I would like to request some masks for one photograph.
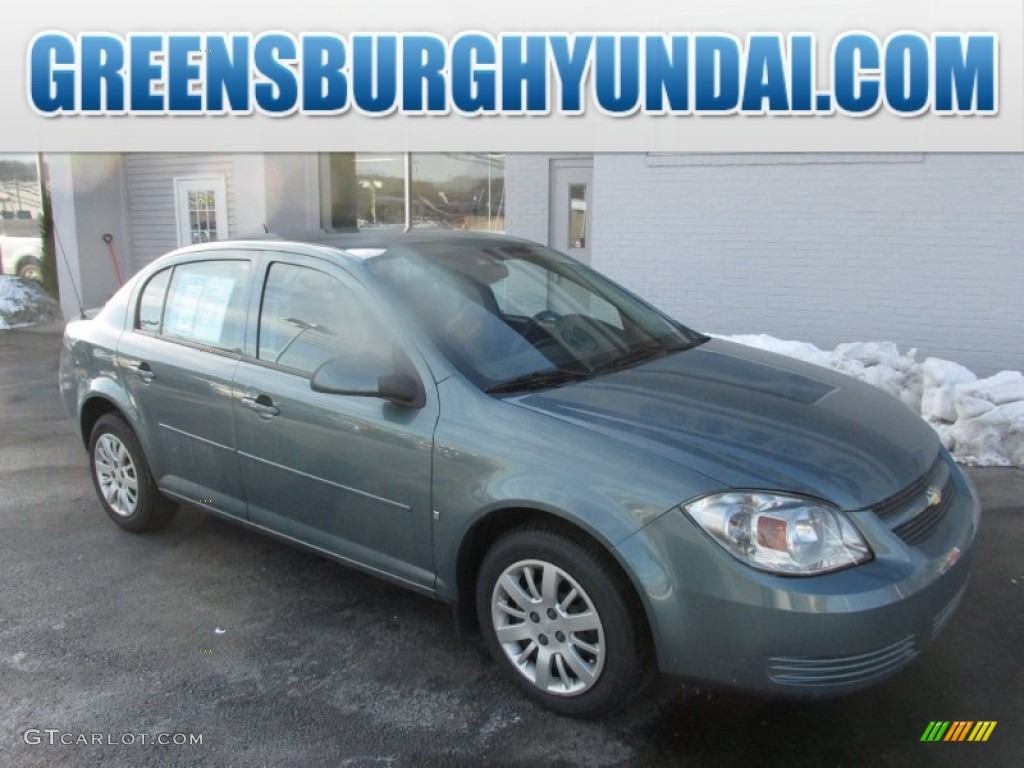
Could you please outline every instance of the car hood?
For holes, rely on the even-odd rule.
[[[554,389],[507,398],[507,402],[545,414],[675,462],[717,480],[725,486],[796,492],[822,498],[848,510],[866,507],[896,493],[924,474],[941,449],[935,431],[899,400],[871,386],[827,369],[715,338],[694,348],[617,373]]]

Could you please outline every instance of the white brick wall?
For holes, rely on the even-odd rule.
[[[551,192],[550,172],[553,161],[561,160],[586,161],[591,155],[575,153],[547,154],[518,153],[506,155],[506,233],[543,243],[549,243],[549,203]]]
[[[923,353],[956,359],[981,373],[1024,366],[1024,155],[926,155],[886,157],[726,156],[668,158],[634,154],[596,154],[591,240],[593,265],[697,329],[725,333],[759,332],[810,341],[826,348],[849,340],[890,340]],[[509,233],[547,241],[547,155],[512,155],[507,166]]]
[[[550,155],[519,153],[506,155],[506,232],[546,244],[548,240],[549,176]]]

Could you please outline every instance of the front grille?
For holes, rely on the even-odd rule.
[[[874,505],[872,509],[879,517],[885,519],[896,514],[909,503],[913,501],[924,493],[929,486],[929,482],[936,473],[942,461],[941,456],[933,464],[926,473],[902,490]]]
[[[914,546],[926,540],[941,522],[952,504],[955,490],[952,475],[946,462],[940,457],[925,474],[906,488],[872,507],[873,511],[883,520],[893,533],[908,545]],[[932,495],[937,490],[940,495],[939,503],[933,503]]]
[[[771,680],[780,685],[812,688],[829,686],[858,685],[890,674],[914,659],[917,655],[914,637],[909,635],[903,639],[881,649],[856,655],[812,658],[790,657],[773,657],[769,659],[768,673]]]
[[[953,497],[953,486],[951,476],[942,488],[942,498],[938,504],[927,507],[916,516],[891,530],[908,545],[916,545],[927,538],[944,517],[952,503]]]

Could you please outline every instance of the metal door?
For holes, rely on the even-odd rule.
[[[590,263],[591,236],[591,199],[593,183],[593,173],[592,164],[580,161],[554,160],[551,168],[550,221],[549,245],[557,250],[564,252],[585,263]]]

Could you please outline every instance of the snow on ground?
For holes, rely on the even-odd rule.
[[[857,342],[841,344],[829,352],[806,342],[785,340],[766,335],[734,335],[716,337],[785,355],[836,370],[872,384],[895,396],[920,415],[935,429],[944,444],[959,462],[979,466],[1015,466],[1024,468],[1024,375],[1018,371],[1004,371],[982,380],[964,366],[951,361],[930,357],[918,363],[916,348],[903,353],[892,342]]]
[[[0,275],[0,329],[14,328],[59,320],[62,317],[58,303],[46,293],[38,283],[17,277]]]

